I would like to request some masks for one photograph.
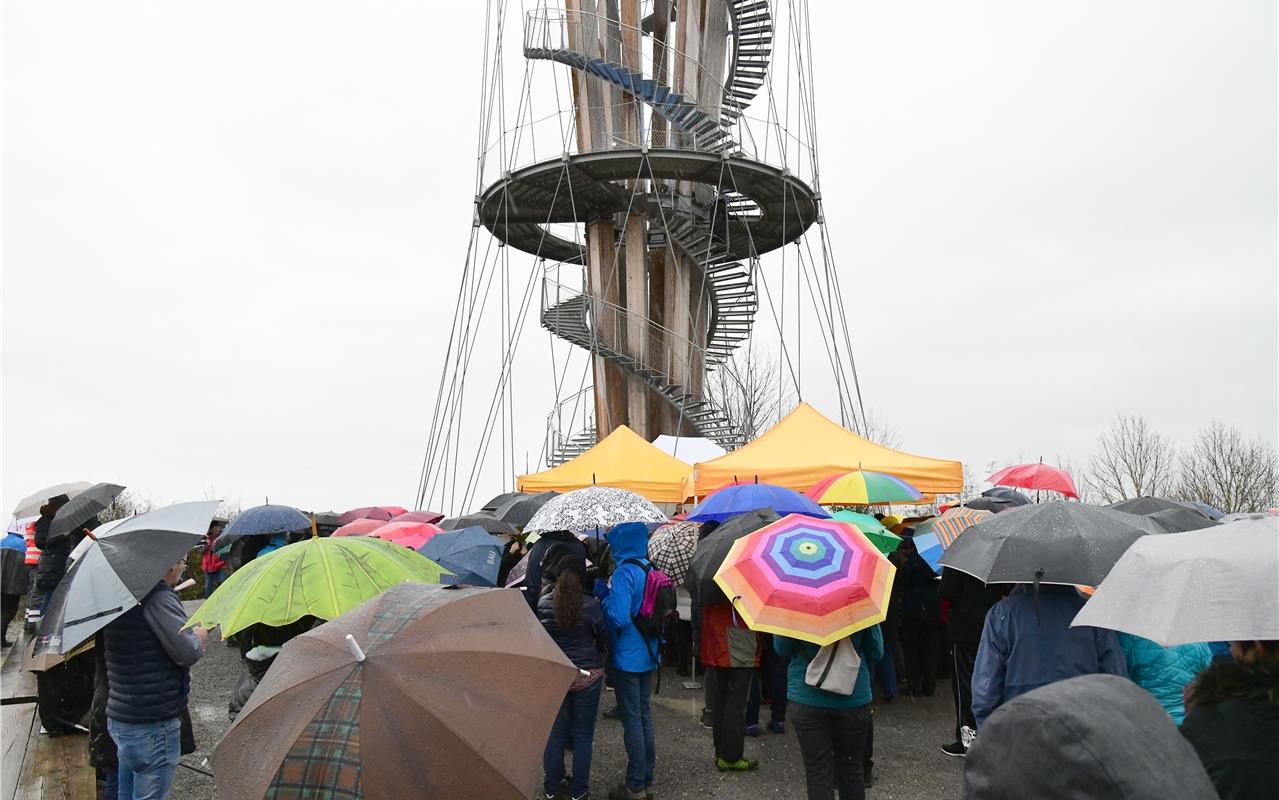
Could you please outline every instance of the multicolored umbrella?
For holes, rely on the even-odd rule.
[[[848,510],[840,510],[833,515],[833,519],[852,524],[868,537],[881,553],[887,555],[895,551],[901,544],[902,538],[888,529],[878,520],[872,516]]]
[[[740,514],[761,509],[771,509],[780,516],[797,513],[819,518],[827,518],[831,515],[811,499],[788,488],[764,483],[741,483],[724,487],[708,495],[693,513],[688,516],[688,521],[701,522],[722,522]]]
[[[553,498],[539,509],[524,528],[525,533],[561,530],[577,533],[588,532],[600,535],[612,527],[627,522],[664,523],[668,519],[651,501],[631,491],[610,487],[593,486],[572,491]]]
[[[852,524],[792,514],[736,541],[714,578],[751,629],[809,641],[824,646],[885,620],[895,568],[864,534]]]
[[[863,505],[916,502],[922,498],[922,493],[905,481],[890,474],[858,470],[827,477],[813,486],[804,494],[815,502],[825,505]]]
[[[682,585],[691,566],[693,555],[698,543],[701,526],[697,523],[684,521],[672,523],[658,527],[651,535],[648,544],[648,559],[659,569],[666,573],[677,586]]]
[[[332,536],[342,537],[349,536],[366,536],[389,523],[381,520],[362,518],[350,522],[343,525],[333,532]]]
[[[380,539],[402,545],[411,549],[416,550],[420,548],[436,535],[441,533],[445,530],[439,526],[433,524],[417,522],[389,522],[367,534],[372,538]]]
[[[980,510],[959,506],[948,510],[937,518],[932,527],[932,532],[936,534],[943,547],[949,547],[961,533],[970,527],[991,518],[994,514],[990,511]]]
[[[1077,490],[1069,473],[1065,470],[1038,462],[1034,463],[1010,466],[993,474],[987,478],[988,482],[997,485],[1030,489],[1055,491],[1069,498],[1080,499]]]

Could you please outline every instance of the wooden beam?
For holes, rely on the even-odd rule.
[[[2,740],[2,753],[0,753],[0,800],[12,800],[16,795],[25,757],[35,721],[36,704],[31,703],[0,706],[0,740]]]

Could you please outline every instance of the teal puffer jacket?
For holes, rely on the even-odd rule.
[[[1184,687],[1209,665],[1212,659],[1211,650],[1206,643],[1187,644],[1166,648],[1148,639],[1121,632],[1118,636],[1128,667],[1129,678],[1152,694],[1157,701],[1166,709],[1176,724],[1180,725],[1184,718]]]

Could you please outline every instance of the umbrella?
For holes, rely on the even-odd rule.
[[[1224,512],[1216,507],[1204,502],[1192,500],[1187,502],[1197,510],[1214,521],[1220,521],[1224,516]]]
[[[404,583],[340,618],[290,640],[229,730],[214,749],[212,762],[220,796],[238,798],[432,798],[460,796],[500,800],[523,800],[539,775],[546,737],[577,671],[541,626],[518,592],[484,589],[451,590]]]
[[[61,495],[66,495],[72,499],[95,485],[84,481],[55,484],[44,488],[22,499],[13,510],[12,515],[19,519],[39,515],[41,507],[45,505],[49,499]]]
[[[1077,499],[1079,496],[1069,472],[1040,462],[1012,466],[999,471],[988,477],[988,482],[1001,486],[1016,487],[1029,489],[1057,491],[1067,497]]]
[[[447,584],[463,584],[471,586],[496,587],[505,542],[478,527],[471,527],[452,531],[439,533],[417,548],[417,552],[453,573],[441,582]]]
[[[525,581],[528,567],[529,553],[525,553],[521,559],[514,565],[508,574],[505,584],[506,589],[522,585]]]
[[[396,516],[390,521],[395,522],[419,522],[431,524],[437,524],[445,518],[443,513],[426,510],[419,510],[417,511],[409,511]]]
[[[492,512],[493,516],[517,528],[525,527],[536,512],[559,493],[554,491],[548,491],[533,495],[523,495],[511,499]]]
[[[1219,524],[1196,510],[1178,508],[1148,514],[1144,516],[1157,523],[1162,532],[1178,533],[1217,527]]]
[[[784,487],[758,483],[741,483],[724,487],[707,496],[694,512],[688,516],[689,521],[702,522],[721,522],[745,512],[761,509],[771,509],[781,516],[793,513],[800,513],[819,518],[828,518],[831,514],[807,496]]]
[[[452,518],[447,518],[438,523],[440,528],[444,530],[458,530],[470,527],[480,527],[490,534],[512,536],[518,533],[514,526],[489,514],[481,513],[475,513]]]
[[[901,537],[884,527],[880,521],[869,515],[847,510],[841,510],[834,513],[833,519],[852,524],[868,537],[880,552],[886,555],[895,551],[902,541]]]
[[[649,537],[647,553],[649,560],[660,570],[666,573],[678,587],[682,584],[691,565],[694,552],[698,543],[701,526],[696,523],[684,521],[671,523],[658,527]]]
[[[169,569],[202,540],[219,505],[219,500],[177,504],[147,512],[119,522],[108,528],[105,524],[85,540],[89,543],[71,565],[51,596],[40,622],[33,654],[65,654],[88,640],[109,623],[134,607],[153,589]]]
[[[506,492],[498,495],[492,498],[481,507],[480,511],[490,513],[512,500],[517,498],[531,496],[527,493],[521,492]]]
[[[946,511],[952,508],[965,507],[970,509],[986,511],[993,513],[998,513],[1021,507],[1012,501],[1004,498],[983,496],[964,501],[962,503],[943,507]]]
[[[224,639],[257,622],[279,627],[309,616],[331,620],[391,587],[405,581],[438,583],[445,570],[435,563],[400,545],[367,537],[316,537],[287,545],[238,569],[200,606],[188,622],[187,627],[199,624],[207,628],[220,627]]]
[[[1261,517],[1229,523],[1213,530],[1170,534],[1138,540],[1118,561],[1072,623],[1128,632],[1167,646],[1206,641],[1279,640],[1279,518]]]
[[[317,530],[321,535],[331,535],[337,529],[341,527],[341,523],[338,522],[340,515],[332,511],[326,511],[324,512],[317,512],[313,514],[315,521]]]
[[[124,489],[123,486],[107,483],[98,483],[86,489],[61,507],[51,521],[47,540],[51,542],[79,530],[96,518],[99,513],[107,508]]]
[[[828,477],[813,486],[804,494],[819,504],[828,505],[862,505],[896,503],[909,503],[921,500],[922,494],[915,487],[897,477],[883,473],[856,470]]]
[[[771,509],[764,508],[744,513],[721,524],[710,534],[698,542],[685,582],[691,594],[704,605],[725,599],[714,578],[736,540],[780,519],[779,515]]]
[[[404,509],[397,508],[394,512],[387,507],[359,507],[345,512],[338,517],[338,525],[345,525],[359,519],[370,519],[384,521],[389,521],[398,514],[404,513]]]
[[[310,530],[311,522],[309,518],[297,509],[286,505],[275,505],[267,504],[246,509],[235,516],[214,543],[214,551],[219,554],[227,552],[234,543],[247,536],[274,536]]]
[[[1021,492],[1011,488],[1002,486],[996,486],[982,492],[982,496],[1004,500],[1015,506],[1029,505],[1032,502],[1030,498]]]
[[[948,510],[939,517],[935,518],[924,532],[917,531],[913,538],[916,550],[935,572],[940,572],[939,558],[965,530],[992,517],[993,512],[961,506],[956,506]]]
[[[896,568],[855,525],[831,519],[816,519],[802,515],[790,515],[736,540],[714,579],[752,630],[779,634],[825,646],[885,620]]]
[[[941,557],[939,564],[970,574],[986,583],[1043,583],[1096,586],[1129,546],[1149,531],[1132,523],[1129,515],[1077,502],[1058,501],[1021,507],[996,515],[966,530]]]
[[[339,537],[352,536],[366,536],[389,523],[381,520],[367,519],[357,519],[340,527],[331,534]]]
[[[419,549],[433,537],[444,530],[440,527],[432,524],[416,522],[387,522],[367,535],[371,537],[396,543],[414,550]]]
[[[1136,515],[1147,515],[1170,510],[1188,510],[1194,513],[1203,514],[1199,510],[1187,503],[1163,498],[1146,496],[1125,500],[1105,506],[1110,509]]]
[[[539,509],[523,530],[528,533],[561,530],[577,533],[606,530],[626,522],[663,523],[668,519],[653,503],[638,494],[620,488],[594,486],[572,491],[553,498]]]

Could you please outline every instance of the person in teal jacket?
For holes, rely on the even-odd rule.
[[[805,675],[809,665],[819,652],[818,645],[782,636],[774,635],[774,649],[781,656],[791,658],[788,673],[788,718],[798,739],[805,768],[808,800],[833,800],[837,786],[841,800],[864,800],[863,754],[870,725],[872,694],[869,665],[883,658],[884,649],[881,628],[877,625],[850,636],[852,643],[862,662],[851,695],[839,695],[808,685]]]
[[[1154,641],[1119,631],[1118,637],[1127,666],[1129,678],[1151,694],[1167,711],[1177,725],[1181,725],[1185,716],[1184,699],[1184,687],[1195,679],[1212,661],[1212,651],[1207,643],[1195,643],[1165,648]]]

